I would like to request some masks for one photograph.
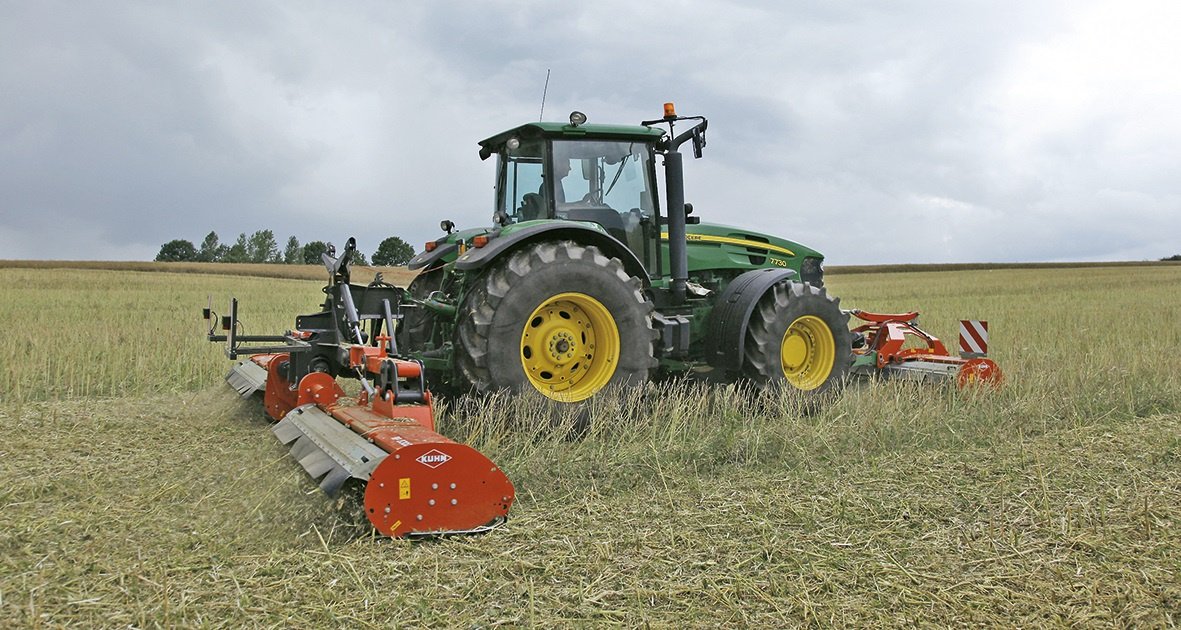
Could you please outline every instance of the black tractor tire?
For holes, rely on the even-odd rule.
[[[402,312],[403,317],[399,325],[399,334],[397,335],[398,347],[401,352],[417,352],[422,350],[429,338],[436,314],[424,307],[404,308]],[[411,282],[407,288],[407,293],[412,297],[419,300],[423,300],[433,292],[441,289],[444,273],[443,269],[433,269],[418,274]]]
[[[454,347],[459,375],[472,389],[484,394],[505,389],[519,393],[533,389],[558,402],[579,402],[609,387],[647,382],[655,368],[653,306],[639,278],[629,275],[619,259],[609,257],[596,247],[566,240],[527,244],[494,265],[474,287],[461,305]]]
[[[820,399],[841,389],[845,382],[853,360],[848,322],[849,316],[839,309],[839,298],[829,296],[823,287],[786,280],[776,284],[760,299],[750,317],[744,344],[743,376],[768,389],[785,388],[796,391],[806,399]]]

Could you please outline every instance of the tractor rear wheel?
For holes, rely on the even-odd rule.
[[[489,270],[461,305],[456,341],[457,363],[463,378],[480,393],[498,390],[526,391],[533,389],[559,402],[575,402],[587,399],[610,385],[646,382],[656,365],[652,347],[656,336],[652,316],[654,305],[644,294],[641,280],[627,273],[618,259],[605,256],[598,248],[563,240],[526,245]]]
[[[400,324],[398,342],[399,349],[404,352],[414,352],[422,350],[429,340],[435,317],[434,313],[423,307],[404,309],[403,318]],[[441,289],[444,273],[442,269],[434,269],[421,273],[412,280],[406,291],[415,299],[424,300],[432,293]]]
[[[751,315],[745,340],[743,372],[745,376],[765,386],[788,386],[811,398],[842,386],[852,361],[851,340],[848,324],[848,315],[841,312],[838,298],[830,297],[824,288],[805,283],[783,281],[773,286],[760,300]]]

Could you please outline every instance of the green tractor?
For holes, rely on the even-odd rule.
[[[668,103],[664,117],[635,126],[588,124],[584,115],[574,111],[568,124],[540,122],[514,128],[479,142],[481,159],[497,158],[493,226],[457,231],[449,220],[440,225],[446,233],[409,261],[410,270],[420,270],[403,299],[396,341],[402,353],[423,363],[432,387],[445,391],[535,390],[559,402],[582,402],[606,388],[681,373],[711,373],[714,379],[747,379],[767,387],[788,386],[810,397],[841,386],[853,362],[848,317],[823,287],[822,254],[795,242],[734,227],[700,222],[684,199],[682,146],[689,143],[696,157],[701,157],[707,124],[705,117],[680,117]],[[664,204],[658,193],[657,161],[663,161]]]

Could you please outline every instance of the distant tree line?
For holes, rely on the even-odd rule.
[[[1163,261],[1181,261],[1181,254],[1176,254],[1172,256],[1160,259]]]
[[[162,245],[155,259],[159,262],[211,262],[289,264],[320,264],[322,254],[328,250],[328,244],[317,240],[302,245],[295,236],[290,236],[281,252],[277,241],[272,230],[259,230],[248,236],[242,232],[232,245],[222,244],[216,232],[212,231],[206,235],[199,247],[184,239],[175,239]],[[404,266],[414,255],[413,247],[395,235],[383,240],[373,255],[372,264],[379,266]],[[370,265],[369,259],[361,252],[355,251],[353,261],[357,265]]]

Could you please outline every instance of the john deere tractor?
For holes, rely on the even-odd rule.
[[[664,117],[635,126],[590,124],[576,111],[566,124],[542,122],[521,125],[480,142],[480,157],[497,159],[493,226],[457,231],[449,220],[440,224],[445,233],[412,259],[409,268],[420,271],[401,301],[397,341],[402,353],[424,363],[431,386],[445,391],[535,390],[562,403],[582,401],[609,387],[689,371],[750,380],[766,386],[786,385],[812,396],[840,385],[852,362],[847,317],[823,287],[822,255],[798,243],[745,229],[700,222],[684,199],[682,146],[688,145],[699,158],[705,145],[706,118],[682,117],[667,103]],[[658,193],[658,162],[663,164],[664,199]]]

